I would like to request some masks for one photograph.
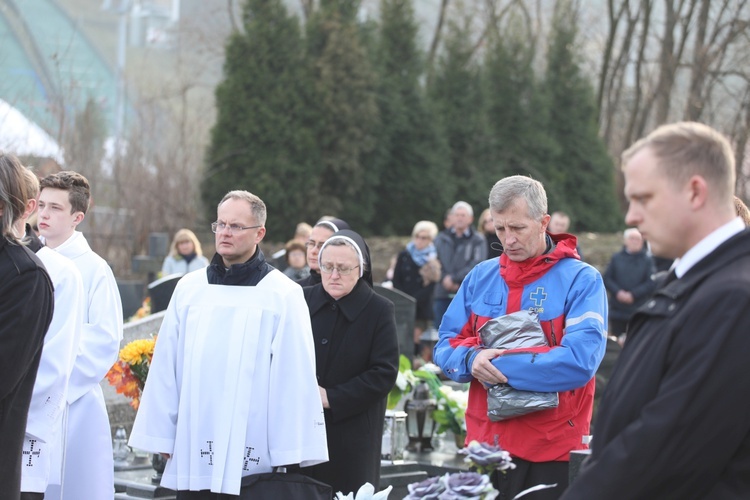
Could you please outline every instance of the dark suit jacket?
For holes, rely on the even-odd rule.
[[[336,301],[327,294],[321,284],[303,289],[310,312],[315,345],[318,384],[326,390],[331,409],[324,410],[330,461],[324,464],[300,469],[305,473],[332,486],[334,492],[356,492],[363,483],[369,482],[378,488],[380,465],[381,444],[387,395],[394,385],[398,371],[399,354],[393,303],[377,294],[361,279],[351,293]]]
[[[0,237],[0,489],[2,498],[11,500],[20,498],[20,485],[23,445],[28,411],[41,355],[44,337],[52,317],[53,307],[53,287],[44,266],[34,254],[24,246],[10,243],[4,237]]]
[[[615,367],[600,407],[592,443],[592,454],[562,498],[566,500],[631,499],[708,499],[725,500],[750,498],[750,377],[746,374],[750,353],[750,230],[745,230],[722,244],[693,267],[681,279],[667,282],[632,316],[627,340]]]

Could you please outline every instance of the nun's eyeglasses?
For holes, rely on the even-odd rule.
[[[304,244],[307,249],[317,248],[319,252],[320,248],[321,249],[325,242],[326,241],[317,242],[313,240],[309,240]]]
[[[334,270],[338,272],[340,276],[346,276],[350,274],[354,269],[359,268],[359,266],[349,267],[338,267],[328,264],[321,264],[320,267],[321,272],[328,274],[332,274]]]

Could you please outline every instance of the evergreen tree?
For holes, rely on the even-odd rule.
[[[428,89],[428,94],[440,121],[442,132],[445,136],[449,147],[450,175],[455,187],[455,198],[466,201],[477,209],[487,208],[488,193],[495,181],[502,177],[502,169],[488,161],[486,143],[490,138],[487,133],[485,108],[483,100],[481,81],[481,67],[473,59],[473,47],[470,26],[460,26],[456,23],[449,23],[445,40],[444,52],[439,59]]]
[[[268,207],[267,238],[271,241],[284,241],[291,236],[295,224],[301,220],[311,220],[318,215],[308,209],[322,171],[312,126],[310,77],[298,20],[288,14],[280,0],[247,0],[243,12],[244,32],[232,34],[227,44],[223,81],[216,89],[217,121],[212,131],[207,156],[207,174],[201,190],[209,220],[214,220],[217,203],[228,190],[246,189],[261,197]]]
[[[64,155],[67,163],[76,166],[76,170],[88,178],[91,184],[98,187],[99,194],[101,197],[101,189],[100,184],[103,176],[101,170],[102,160],[104,153],[103,145],[105,142],[107,129],[104,112],[93,98],[89,96],[83,109],[76,113],[73,126],[66,129],[67,134],[65,140]]]
[[[349,2],[334,2],[329,0],[313,15],[307,27],[308,57],[312,70],[315,100],[312,104],[316,119],[315,129],[321,172],[310,206],[318,209],[319,215],[332,214],[339,216],[364,233],[374,213],[376,196],[372,184],[373,180],[363,164],[363,157],[374,149],[374,137],[377,115],[374,72],[360,39],[354,15],[356,11]]]
[[[534,46],[530,43],[531,35],[524,30],[525,23],[520,22],[515,13],[510,13],[504,28],[491,36],[485,62],[484,88],[489,135],[486,140],[488,164],[496,174],[496,180],[504,176],[520,174],[531,176],[544,184],[548,195],[550,206],[555,206],[560,181],[558,171],[553,163],[556,145],[547,135],[544,129],[547,121],[548,106],[544,96],[540,91],[533,67],[535,56]]]
[[[581,71],[576,50],[577,25],[575,8],[567,1],[556,4],[548,50],[544,93],[549,100],[549,119],[547,129],[549,136],[554,139],[559,148],[556,164],[563,176],[562,183],[564,198],[558,206],[571,214],[576,231],[614,231],[622,225],[616,201],[613,163],[598,133],[597,116],[593,89]]]
[[[415,222],[421,219],[441,220],[445,210],[453,201],[454,186],[448,175],[448,152],[445,140],[440,134],[436,118],[427,105],[424,90],[419,82],[422,72],[422,55],[418,49],[416,40],[417,28],[410,0],[381,0],[381,26],[376,55],[379,86],[378,90],[380,125],[376,136],[377,147],[368,158],[368,168],[380,178],[378,184],[372,187],[377,190],[376,218],[370,228],[377,234],[409,234]]]

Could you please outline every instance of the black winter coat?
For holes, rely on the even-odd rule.
[[[750,356],[750,230],[745,230],[724,243],[694,266],[679,280],[667,281],[631,319],[629,333],[601,403],[590,458],[563,497],[568,500],[607,499],[750,499],[750,378],[746,372]]]
[[[654,263],[644,247],[640,252],[632,254],[627,252],[624,247],[620,252],[613,255],[603,277],[606,289],[609,293],[609,315],[612,320],[627,321],[639,307],[643,305],[656,288],[656,282],[651,278],[655,271]],[[633,294],[635,300],[633,304],[626,304],[617,300],[616,295],[621,289]]]
[[[7,500],[19,499],[22,461],[22,452],[29,406],[41,356],[44,337],[51,321],[53,309],[53,286],[41,261],[29,250],[23,246],[9,243],[4,237],[0,238],[0,497]]]
[[[423,285],[423,279],[420,273],[420,268],[413,260],[408,250],[403,250],[398,256],[393,275],[393,287],[411,296],[417,301],[415,318],[422,320],[432,320],[433,316],[432,297],[434,291],[435,283],[431,283],[426,286]]]
[[[366,481],[378,488],[380,471],[381,444],[387,395],[394,385],[398,371],[399,354],[393,303],[377,294],[361,279],[351,293],[336,301],[327,294],[321,285],[303,288],[310,312],[316,355],[316,368],[319,385],[326,389],[330,407],[324,411],[330,462],[310,467],[301,468],[301,472],[331,485],[334,492],[355,493]]]

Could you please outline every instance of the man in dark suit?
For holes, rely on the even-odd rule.
[[[750,233],[733,208],[735,169],[734,154],[728,140],[706,125],[686,122],[660,127],[622,154],[626,196],[630,202],[626,223],[637,228],[650,243],[653,254],[679,260],[662,285],[628,322],[628,337],[599,409],[591,456],[562,498],[573,500],[612,498],[670,498],[731,499],[750,498],[750,398],[750,379],[745,372],[750,353],[750,337],[746,331],[750,320]]]

